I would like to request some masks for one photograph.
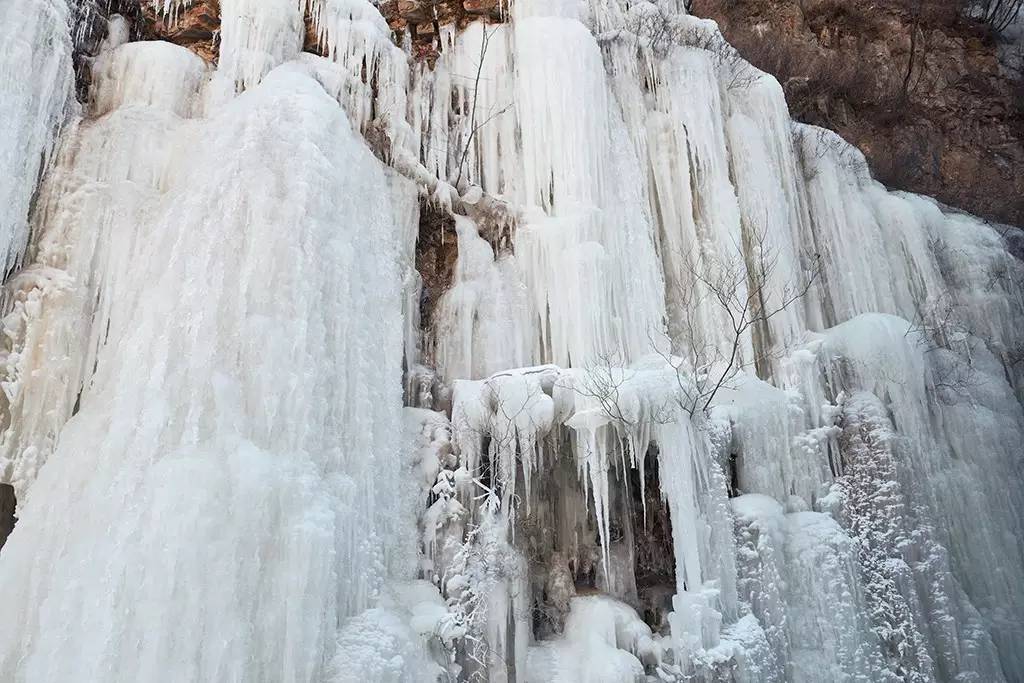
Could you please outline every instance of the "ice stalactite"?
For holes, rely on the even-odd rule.
[[[873,336],[872,357],[881,357],[877,343],[894,349],[913,344],[924,327],[934,334],[943,296],[956,298],[958,325],[977,331],[975,343],[1005,354],[1014,336],[1005,327],[1006,320],[1019,320],[1018,269],[995,234],[975,220],[943,212],[927,200],[888,192],[869,179],[860,154],[824,130],[790,126],[778,84],[731,55],[711,24],[674,16],[659,45],[636,18],[662,16],[652,9],[617,11],[605,3],[589,17],[574,6],[539,7],[525,2],[514,10],[512,38],[497,28],[492,50],[508,49],[520,83],[533,58],[571,44],[585,73],[545,89],[552,72],[527,80],[541,83],[545,107],[536,109],[543,118],[561,110],[562,98],[591,102],[613,136],[620,115],[633,150],[619,168],[647,168],[649,180],[638,187],[652,222],[651,235],[661,258],[669,336],[687,361],[669,360],[658,389],[631,387],[630,342],[624,338],[591,346],[596,362],[579,353],[543,354],[534,360],[554,360],[579,370],[562,370],[553,395],[568,391],[571,401],[556,401],[556,423],[567,425],[606,574],[622,563],[610,556],[622,523],[617,518],[616,487],[622,477],[645,460],[636,454],[656,442],[662,470],[662,485],[672,513],[678,586],[674,655],[684,660],[679,673],[731,660],[752,678],[788,675],[812,679],[828,666],[835,674],[900,677],[911,670],[929,671],[926,653],[913,666],[888,659],[885,616],[870,609],[874,587],[864,573],[863,540],[824,513],[836,513],[831,483],[843,474],[841,406],[835,403],[851,385],[896,401],[896,387],[932,379],[906,405],[977,417],[947,384],[965,347],[962,329],[944,330],[942,343],[955,346],[930,355],[934,363],[911,363],[899,372],[838,344],[857,327],[840,327],[817,341],[808,333],[875,310],[906,318]],[[728,530],[730,516],[713,502],[726,474],[689,463],[735,460],[735,484],[740,490],[770,495],[792,516],[779,526],[774,574],[800,577],[811,588],[810,600],[776,586],[771,608],[752,607],[751,576],[738,603],[732,585],[736,565]],[[600,182],[603,160],[572,162],[554,174],[542,156],[556,144],[507,149],[507,118],[539,134],[551,124],[544,118],[533,120],[532,99],[521,100],[474,147],[474,169],[487,169],[486,156],[501,148],[501,160],[523,165],[525,185],[490,185],[526,197],[512,204],[540,207],[546,220],[559,217],[558,194],[587,197]],[[678,431],[689,417],[667,411],[635,412],[659,393],[675,391],[687,372],[700,374],[725,359],[721,350],[737,344],[737,360],[712,400],[711,422],[688,438]],[[779,310],[733,337],[725,304],[704,275],[737,254],[747,269],[757,269],[759,256],[771,264],[763,279],[748,280],[760,311]],[[966,654],[941,672],[947,678],[971,671],[998,676],[990,662],[996,657],[977,636],[978,616],[961,601],[953,619],[972,634],[959,649]],[[529,292],[545,290],[532,275],[542,262],[523,248],[534,235],[533,210],[523,212],[516,228],[514,259]],[[602,303],[573,295],[574,311],[556,314],[557,300],[536,300],[547,315],[538,334],[545,344],[559,335],[543,326],[604,308]],[[837,383],[827,368],[863,365],[865,385]],[[997,440],[1018,432],[1019,406],[1010,395],[1003,395],[1007,423]],[[591,37],[578,29],[595,20],[604,74],[589,60]],[[831,631],[811,632],[836,599],[844,617]],[[910,620],[908,643],[937,642],[946,636],[924,633],[921,620]],[[961,302],[979,300],[1000,312],[993,321],[976,318]],[[930,436],[897,419],[897,430],[926,451]],[[987,351],[970,364],[999,385]],[[598,155],[603,142],[569,144],[574,154]],[[938,532],[932,556],[941,558],[953,540]],[[484,102],[502,101],[498,87],[487,77]],[[481,173],[480,178],[509,178],[516,166]],[[455,395],[455,415],[467,415],[467,394]],[[1000,614],[988,620],[996,641],[1005,621]],[[640,349],[658,350],[652,324]],[[598,166],[573,185],[575,167]],[[998,285],[980,283],[979,271],[997,274]],[[568,130],[558,140],[586,133],[587,123]],[[841,251],[853,232],[865,244]],[[539,272],[571,273],[553,261]],[[934,569],[935,575],[949,577],[967,570]],[[988,445],[985,458],[997,457],[1002,446]],[[922,600],[921,591],[908,589],[906,601]],[[605,270],[625,288],[634,281]],[[998,563],[1019,568],[1021,562],[1003,556]],[[798,652],[790,642],[813,636]],[[479,463],[480,445],[465,451]],[[505,64],[490,52],[484,64]],[[977,237],[962,241],[968,223]],[[628,178],[610,191],[633,187]],[[1008,460],[1000,471],[1013,479]]]
[[[215,98],[228,98],[259,83],[266,74],[278,65],[295,58],[301,53],[305,36],[302,4],[293,0],[221,0],[220,46],[218,68],[211,95]]]
[[[385,140],[376,142],[386,148],[376,150],[390,158],[412,155],[415,133],[404,116],[408,106],[407,92],[409,85],[410,69],[405,52],[393,44],[389,27],[377,9],[368,0],[298,0],[312,21],[311,28],[325,59],[318,59],[306,53],[303,58],[315,65],[325,87],[341,102],[354,126],[370,139],[384,134]]]
[[[77,154],[69,154],[51,182],[55,214],[45,227],[58,231],[97,223],[116,233],[76,235],[93,270],[74,262],[67,304],[59,298],[41,326],[96,330],[95,371],[75,416],[62,429],[59,445],[21,505],[25,521],[4,551],[3,584],[12,619],[4,621],[0,677],[10,681],[210,679],[313,680],[324,672],[338,620],[367,607],[409,532],[377,502],[397,475],[402,342],[397,239],[389,211],[377,211],[388,191],[385,175],[336,104],[303,69],[290,65],[264,77],[263,83],[201,122],[185,121],[163,107],[164,93],[150,87],[124,88],[117,110],[79,127]],[[142,63],[132,73],[194,78],[193,56],[181,48],[155,43],[121,47]],[[147,124],[177,131],[167,155],[131,156]],[[103,281],[100,311],[80,308],[94,305],[89,277]],[[174,621],[176,636],[152,627],[154,619]],[[57,654],[69,638],[77,643],[73,657]],[[127,662],[119,654],[129,641],[135,653]],[[67,210],[82,212],[62,227]],[[365,318],[349,315],[362,305]]]
[[[57,136],[68,115],[73,102],[74,78],[69,6],[66,0],[40,0],[27,3],[6,3],[0,9],[0,41],[6,48],[0,67],[0,120],[4,121],[0,144],[0,166],[8,176],[0,187],[0,260],[5,275],[19,263],[29,237],[29,216],[32,199],[41,174],[57,144]]]
[[[780,84],[740,59],[711,22],[688,16],[680,0],[519,1],[486,14],[433,15],[427,47],[412,9],[360,0],[221,0],[216,60],[161,41],[131,42],[126,22],[114,16],[75,117],[66,5],[42,0],[0,12],[13,43],[0,72],[40,74],[10,87],[0,159],[10,166],[0,247],[5,262],[0,473],[16,492],[19,522],[0,556],[0,588],[12,616],[0,622],[0,678],[14,682],[166,680],[326,681],[619,681],[1016,680],[1024,677],[1019,445],[1024,433],[1020,330],[1024,321],[1024,266],[1008,252],[1006,231],[873,181],[859,152],[828,131],[791,123]],[[149,7],[172,23],[192,6],[188,0],[152,0]]]
[[[528,363],[530,350],[522,339],[522,330],[529,327],[525,297],[516,284],[517,277],[513,258],[507,255],[496,256],[493,248],[479,233],[479,225],[468,217],[456,216],[455,223],[458,239],[458,253],[454,281],[439,303],[435,316],[437,331],[434,357],[439,373],[448,380],[485,377],[504,368],[520,367]]]
[[[580,21],[564,16],[542,16],[539,11],[514,22],[517,66],[517,112],[522,133],[524,187],[522,202],[533,209],[516,228],[516,251],[541,329],[540,360],[581,367],[611,354],[626,362],[637,359],[651,347],[650,339],[662,334],[663,288],[654,250],[653,229],[638,180],[640,169],[624,123],[608,86],[597,41]],[[574,73],[550,70],[550,63],[566,64]],[[627,294],[619,285],[630,288],[628,304],[621,298]],[[589,103],[586,112],[577,105],[581,100]]]
[[[5,412],[9,426],[0,438],[0,461],[20,494],[26,491],[51,452],[65,422],[75,411],[97,365],[97,356],[106,339],[131,322],[137,293],[131,272],[151,231],[143,227],[152,215],[152,205],[168,188],[180,150],[167,131],[183,131],[207,71],[201,59],[177,46],[155,42],[112,45],[95,61],[91,117],[69,129],[53,169],[41,187],[36,212],[39,233],[29,253],[28,264],[5,283],[6,296],[12,304],[4,319]],[[156,87],[166,79],[176,87]]]
[[[570,444],[582,497],[574,505],[592,502],[599,547],[567,544],[573,536],[554,539],[556,552],[567,553],[578,578],[592,572],[594,582],[618,597],[636,599],[634,562],[614,554],[619,534],[641,534],[646,511],[624,512],[622,482],[633,476],[642,476],[649,443],[657,449],[662,494],[672,517],[672,544],[677,562],[674,609],[668,616],[676,661],[663,664],[680,675],[694,672],[690,658],[718,647],[723,614],[732,621],[737,611],[730,522],[725,507],[726,488],[723,476],[708,467],[712,450],[705,433],[692,426],[678,404],[678,379],[672,366],[655,354],[629,368],[595,368],[588,371],[564,370],[549,366],[498,373],[485,380],[457,382],[453,398],[454,445],[470,475],[484,477],[488,468],[503,509],[518,510],[513,521],[513,542],[520,515],[531,520],[535,513],[556,529],[576,526],[572,515],[587,513],[576,509],[551,510],[551,504],[530,481],[558,469],[557,443]],[[537,446],[554,450],[553,456],[538,457]],[[614,393],[601,393],[601,388],[613,387]],[[525,488],[518,490],[516,480],[522,480]]]
[[[532,333],[535,325],[522,326],[518,333],[534,362],[582,365],[604,355],[621,354],[626,361],[639,357],[649,348],[651,338],[661,334],[663,287],[655,255],[651,220],[638,182],[639,170],[623,119],[613,103],[596,40],[578,19],[522,3],[512,10],[524,15],[514,23],[514,30],[479,27],[465,34],[447,67],[462,89],[462,105],[471,108],[469,133],[478,125],[466,163],[468,175],[521,210],[513,239],[516,273],[509,286],[524,287],[539,336]],[[615,283],[628,281],[634,289],[629,306]],[[553,71],[548,67],[555,61],[576,70],[572,75]],[[508,84],[509,62],[514,63],[513,87]],[[577,104],[584,100],[592,103],[585,113]],[[477,82],[475,58],[482,61]],[[509,50],[511,60],[501,57],[501,49]],[[486,52],[475,52],[486,39]],[[618,169],[620,178],[613,178],[610,169]]]

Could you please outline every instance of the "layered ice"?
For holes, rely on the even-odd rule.
[[[0,157],[14,171],[1,185],[0,257],[12,273],[4,283],[0,475],[17,489],[19,524],[0,555],[0,585],[10,616],[0,622],[0,678],[6,681],[236,680],[255,681],[1017,680],[1024,677],[1024,523],[1021,497],[1023,266],[1006,248],[1010,232],[917,196],[889,191],[871,178],[862,155],[831,132],[790,122],[780,84],[740,59],[711,22],[687,16],[680,1],[515,2],[501,22],[441,28],[421,62],[367,0],[223,0],[217,64],[163,41],[130,42],[120,20],[91,59],[91,87],[78,117],[67,118],[72,89],[66,5],[46,0],[0,9],[0,33],[11,39],[0,72],[40,77],[7,80]],[[426,302],[416,243],[438,215],[453,229],[451,270],[436,301]],[[156,7],[172,22],[187,3],[161,0]]]
[[[60,431],[55,450],[28,493],[19,497],[19,529],[4,548],[3,585],[11,619],[4,620],[0,669],[5,680],[314,680],[325,673],[339,621],[368,607],[412,523],[384,513],[381,484],[398,478],[402,342],[397,233],[380,206],[388,197],[385,175],[336,104],[303,69],[286,65],[205,121],[183,121],[157,88],[122,88],[117,109],[76,131],[77,151],[56,174],[53,228],[73,250],[54,279],[65,289],[54,296],[52,317],[30,304],[23,310],[43,338],[61,335],[83,348],[71,358],[95,358],[57,378],[26,378],[25,392],[81,391],[73,417]],[[182,48],[140,44],[122,47],[133,72],[198,80],[204,68]],[[176,131],[165,154],[132,155],[149,126]],[[78,225],[105,225],[102,233],[76,234]],[[152,624],[175,623],[173,634]],[[367,316],[349,315],[359,302]]]
[[[57,144],[57,137],[73,103],[74,75],[72,64],[71,16],[67,0],[40,0],[27,3],[5,3],[0,9],[0,41],[5,46],[0,68],[0,118],[3,122],[3,132],[0,136],[0,165],[6,176],[0,190],[0,259],[5,276],[19,262],[28,240],[30,206],[40,175]]]

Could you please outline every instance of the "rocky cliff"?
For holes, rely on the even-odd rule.
[[[966,18],[954,4],[940,0],[879,0],[868,5],[837,0],[694,0],[693,13],[716,20],[729,41],[756,66],[776,76],[782,84],[794,119],[834,130],[864,153],[874,175],[892,188],[926,194],[992,221],[1017,225],[1024,223],[1024,94],[1022,74],[999,63],[1000,41],[983,23]],[[400,44],[408,39],[415,57],[433,64],[441,47],[439,35],[441,26],[464,26],[473,21],[501,22],[506,11],[501,0],[385,0],[378,5]],[[120,0],[111,9],[135,18],[138,37],[166,40],[189,48],[210,62],[216,60],[220,10],[218,0],[198,0],[170,17],[158,11],[154,4]],[[317,52],[317,37],[311,29],[305,49]]]
[[[776,76],[784,87],[791,113],[795,119],[834,130],[863,151],[875,176],[890,187],[926,194],[991,220],[1019,225],[1024,223],[1024,85],[1022,74],[999,64],[1000,40],[985,24],[966,18],[955,3],[938,0],[877,0],[867,3],[838,0],[695,0],[693,12],[717,21],[727,39],[752,63]]]

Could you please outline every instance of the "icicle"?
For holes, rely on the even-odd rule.
[[[194,0],[148,0],[150,4],[156,11],[160,20],[167,24],[172,25],[176,24],[181,12],[188,9],[192,4]]]
[[[255,86],[271,70],[283,63],[298,57],[302,49],[305,35],[302,0],[221,0],[220,52],[217,71],[210,94],[212,105],[224,102],[235,94]]]
[[[119,45],[97,56],[92,87],[94,109],[102,118],[85,122],[67,131],[65,144],[37,198],[37,239],[32,262],[8,281],[4,290],[12,306],[4,321],[5,350],[1,372],[7,397],[4,413],[11,426],[0,437],[0,464],[21,498],[52,451],[59,432],[89,384],[102,345],[128,323],[136,293],[131,271],[150,233],[145,227],[150,205],[167,188],[176,157],[176,136],[183,133],[186,123],[178,116],[189,114],[207,70],[201,59],[183,48],[159,41]]]
[[[485,377],[504,368],[524,366],[529,359],[520,335],[529,322],[516,273],[506,259],[496,259],[491,245],[479,235],[477,226],[471,219],[456,215],[454,219],[458,238],[458,252],[453,283],[440,300],[434,318],[435,357],[440,374],[446,379]]]
[[[390,513],[401,427],[401,306],[395,242],[383,173],[334,101],[301,71],[287,66],[174,141],[194,153],[175,172],[165,197],[148,197],[147,243],[134,254],[125,289],[134,295],[111,306],[115,316],[136,314],[131,325],[116,325],[98,357],[98,376],[27,498],[19,501],[19,530],[6,544],[0,568],[10,618],[0,623],[0,678],[7,681],[210,679],[261,680],[271,672],[285,680],[320,679],[339,622],[368,606],[385,572],[391,542],[414,527]],[[175,623],[175,637],[153,623]],[[110,145],[133,144],[114,136]]]
[[[36,185],[56,146],[57,134],[64,123],[73,100],[74,78],[67,0],[39,0],[30,3],[6,2],[0,8],[0,44],[5,46],[0,68],[0,163],[5,175],[0,187],[0,263],[5,274],[19,263],[29,235],[28,224],[30,205]]]

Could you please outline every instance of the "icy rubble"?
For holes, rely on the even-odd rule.
[[[531,649],[529,654],[527,680],[580,681],[609,682],[643,680],[644,662],[656,665],[660,659],[660,647],[652,635],[651,630],[629,606],[605,596],[592,595],[573,598],[570,612],[562,639],[541,644]]]
[[[0,155],[10,168],[0,246],[7,268],[23,265],[4,284],[0,474],[17,488],[19,525],[0,555],[0,586],[12,617],[0,621],[0,678],[6,681],[315,680],[669,681],[1016,680],[1024,677],[1024,528],[1019,445],[1024,434],[1019,330],[1024,326],[1024,268],[991,225],[874,183],[860,154],[828,131],[791,124],[779,84],[739,59],[710,22],[687,16],[679,2],[517,0],[506,24],[442,28],[435,67],[412,62],[372,3],[362,0],[224,0],[218,64],[163,42],[130,42],[119,18],[94,59],[88,105],[67,117],[72,80],[64,3],[39,0],[22,12],[5,5],[0,30],[19,36],[0,71],[47,73],[7,97]],[[453,218],[458,252],[450,287],[422,321],[416,247],[422,205]],[[188,0],[153,0],[170,21]],[[309,17],[320,56],[302,52]],[[32,243],[25,222],[34,191]]]

